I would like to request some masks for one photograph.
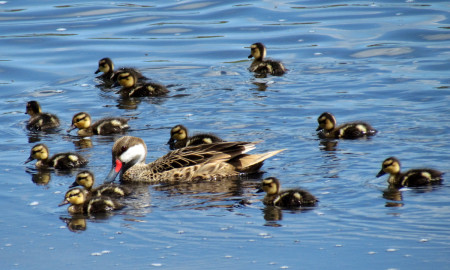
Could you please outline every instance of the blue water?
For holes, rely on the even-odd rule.
[[[123,2],[99,1],[23,1],[0,1],[0,60],[1,168],[0,269],[112,269],[206,269],[436,269],[450,269],[450,218],[449,179],[439,186],[414,189],[406,188],[388,195],[386,177],[375,178],[385,157],[398,156],[404,168],[433,167],[450,175],[449,161],[450,45],[450,4],[446,1],[379,1],[375,2],[309,1],[145,1]],[[51,153],[76,151],[90,159],[89,168],[101,182],[111,166],[110,152],[115,137],[93,137],[84,141],[65,132],[74,113],[87,110],[95,119],[107,116],[129,116],[132,129],[127,134],[143,138],[149,149],[147,163],[167,153],[170,127],[182,123],[193,132],[213,132],[227,140],[262,141],[254,152],[287,149],[264,163],[264,177],[277,176],[285,188],[302,187],[319,197],[319,205],[307,211],[282,211],[266,207],[261,203],[262,193],[254,193],[261,178],[170,186],[137,186],[133,197],[126,201],[127,207],[104,219],[87,219],[85,230],[71,231],[63,220],[70,217],[64,207],[57,207],[77,173],[36,175],[32,164],[23,165],[32,146],[38,142],[49,144]],[[125,101],[109,90],[100,88],[94,74],[98,59],[111,57],[117,66],[134,66],[155,81],[168,85],[171,92],[167,98],[147,98]],[[331,111],[340,123],[357,120],[369,121],[380,133],[366,140],[341,141],[325,145],[316,137],[317,117],[324,111]],[[268,47],[268,56],[282,61],[289,70],[284,77],[256,78],[248,72],[250,44],[261,41]],[[37,99],[45,111],[57,114],[62,121],[62,130],[49,134],[32,134],[26,130],[25,103]]]

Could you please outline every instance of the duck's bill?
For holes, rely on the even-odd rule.
[[[383,170],[379,170],[381,171],[375,176],[377,177],[384,176],[382,175],[386,174]]]
[[[69,188],[73,188],[74,187],[79,186],[77,182],[76,181],[72,183],[69,187]]]
[[[30,156],[24,163],[25,164],[26,164],[32,161],[33,159],[34,161],[34,158]]]
[[[115,163],[111,169],[108,175],[105,179],[104,182],[107,183],[113,182],[116,178],[119,173],[121,172],[123,165],[123,164],[120,160],[116,159]]]
[[[100,69],[97,69],[95,72],[95,74],[99,74],[97,73],[101,72]]]
[[[66,132],[70,132],[76,128],[76,127],[77,126],[73,125],[68,129],[67,128]]]
[[[247,57],[249,58],[252,58],[253,56],[251,54]]]
[[[64,200],[58,205],[59,207],[70,203],[69,202],[66,198],[65,200]]]

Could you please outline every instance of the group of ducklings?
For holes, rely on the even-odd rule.
[[[111,183],[120,174],[122,182],[140,182],[153,183],[183,181],[210,180],[239,176],[243,173],[255,173],[260,169],[264,161],[284,150],[277,150],[261,154],[245,154],[255,148],[256,142],[226,142],[214,134],[205,133],[189,136],[187,128],[182,125],[175,125],[170,132],[170,138],[167,143],[172,151],[149,164],[144,164],[148,148],[141,138],[129,136],[122,137],[115,142],[112,149],[112,168],[103,185],[93,188],[94,176],[88,171],[80,172],[71,188],[65,195],[65,199],[60,205],[71,204],[67,210],[72,214],[104,212],[124,207],[114,199],[130,195],[130,190]],[[104,73],[98,77],[106,86],[122,86],[118,93],[125,97],[162,96],[169,92],[165,86],[152,82],[134,68],[125,67],[114,70],[112,59],[104,58],[99,61],[96,73]],[[394,187],[430,185],[441,181],[443,173],[432,169],[415,169],[402,173],[400,169],[400,161],[391,156],[382,163],[382,168],[377,177],[389,172],[389,184]],[[260,191],[266,191],[263,204],[284,207],[301,207],[314,206],[318,201],[313,195],[302,189],[281,190],[280,181],[273,176],[262,180]],[[370,124],[359,121],[338,125],[333,113],[325,112],[318,117],[318,136],[323,139],[354,139],[376,135],[377,131]],[[122,133],[128,129],[128,119],[114,117],[104,118],[93,123],[89,114],[81,111],[73,116],[72,125],[68,132],[78,127],[78,136],[104,135]],[[61,153],[50,157],[48,148],[43,144],[37,144],[32,149],[27,162],[37,159],[36,168],[70,169],[84,166],[88,161],[77,153]],[[267,49],[261,42],[250,45],[251,53],[248,58],[254,58],[249,70],[260,76],[272,75],[277,76],[283,75],[287,70],[281,62],[265,58]],[[29,101],[25,112],[31,116],[26,128],[37,131],[57,128],[60,124],[58,117],[49,113],[42,113],[38,101]],[[84,188],[74,187],[79,185]]]

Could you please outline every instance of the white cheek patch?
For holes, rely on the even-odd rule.
[[[138,163],[144,161],[146,155],[146,151],[145,147],[141,144],[136,144],[138,145],[135,145],[126,150],[123,154],[120,155],[119,158],[123,163],[127,163],[133,160],[137,157],[139,157],[139,159],[135,162]]]

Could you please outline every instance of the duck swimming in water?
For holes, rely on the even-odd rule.
[[[151,82],[139,83],[138,78],[136,73],[128,70],[129,71],[119,71],[117,77],[117,83],[121,85],[122,87],[117,93],[126,98],[131,97],[145,97],[150,96],[154,97],[167,95],[166,94],[170,91],[163,85]]]
[[[400,171],[401,167],[400,162],[396,157],[390,157],[382,162],[382,168],[376,176],[376,177],[380,177],[387,173],[390,175],[388,179],[388,183],[394,187],[414,187],[440,183],[443,179],[442,177],[444,173],[434,169],[425,168],[419,169],[412,169],[407,171],[403,173]]]
[[[171,135],[169,141],[166,143],[169,144],[171,150],[173,150],[188,146],[193,146],[203,144],[208,144],[218,142],[222,142],[222,139],[212,134],[204,133],[196,134],[193,136],[188,136],[188,131],[186,127],[182,125],[177,125],[172,128],[170,133]]]
[[[95,179],[94,175],[89,171],[83,171],[78,173],[74,182],[70,187],[71,188],[78,186],[81,186],[85,188],[91,197],[100,196],[107,196],[111,198],[118,198],[127,196],[131,194],[131,191],[127,188],[123,186],[112,183],[108,183],[100,185],[101,186],[94,187]]]
[[[117,80],[117,76],[119,72],[126,71],[131,71],[135,73],[137,77],[137,78],[141,83],[149,79],[143,75],[137,70],[133,68],[127,67],[122,67],[115,71],[114,69],[114,65],[113,61],[109,58],[102,58],[98,63],[98,68],[95,72],[95,74],[102,72],[102,74],[96,77],[101,80],[102,80],[105,85],[112,86]]]
[[[88,162],[85,158],[78,154],[69,152],[65,153],[60,153],[56,154],[49,158],[49,151],[48,147],[44,144],[36,144],[31,150],[30,157],[24,162],[26,163],[30,162],[35,159],[38,160],[35,165],[37,169],[52,168],[64,170],[82,167],[88,163]]]
[[[265,59],[266,53],[266,48],[263,44],[258,42],[250,45],[251,53],[247,58],[254,58],[253,62],[249,68],[250,71],[264,76],[268,74],[271,75],[280,76],[284,74],[286,70],[283,64],[279,61],[269,59]]]
[[[335,116],[328,112],[324,112],[318,117],[318,121],[319,125],[316,131],[320,131],[318,134],[320,138],[327,138],[336,139],[340,138],[347,139],[354,139],[363,137],[368,136],[373,136],[378,132],[372,126],[367,123],[360,121],[348,123],[345,123],[339,126],[336,126],[336,121]]]
[[[293,189],[281,191],[280,190],[281,185],[278,179],[274,177],[270,177],[263,180],[261,184],[262,188],[258,192],[266,191],[266,195],[263,200],[264,205],[269,205],[283,207],[288,208],[306,206],[313,206],[319,201],[313,195],[306,191],[301,189]]]
[[[222,142],[186,147],[172,151],[167,154],[148,164],[144,164],[147,153],[147,146],[141,138],[129,136],[124,136],[115,142],[112,149],[112,168],[105,181],[113,181],[119,173],[123,182],[140,182],[151,183],[176,182],[180,181],[187,182],[201,180],[217,180],[222,178],[239,177],[242,173],[249,174],[258,172],[264,160],[279,153],[284,150],[278,150],[260,154],[245,154],[249,151],[255,148],[256,143],[248,142]]]
[[[26,107],[26,114],[30,115],[30,118],[26,126],[28,130],[35,131],[42,131],[59,127],[60,123],[59,119],[56,115],[48,113],[42,112],[40,104],[36,101],[28,101]]]
[[[78,134],[80,136],[104,135],[108,135],[113,134],[122,133],[128,129],[129,130],[128,119],[119,117],[107,117],[99,120],[95,122],[91,125],[91,116],[85,112],[81,112],[74,115],[72,120],[72,124],[71,128],[66,131],[69,132],[77,127],[79,129]]]
[[[92,197],[88,195],[87,191],[80,188],[74,188],[67,191],[64,200],[58,205],[61,206],[68,204],[72,204],[68,208],[68,212],[71,214],[85,214],[106,213],[115,210],[121,210],[124,206],[116,201],[108,197],[100,196]]]

